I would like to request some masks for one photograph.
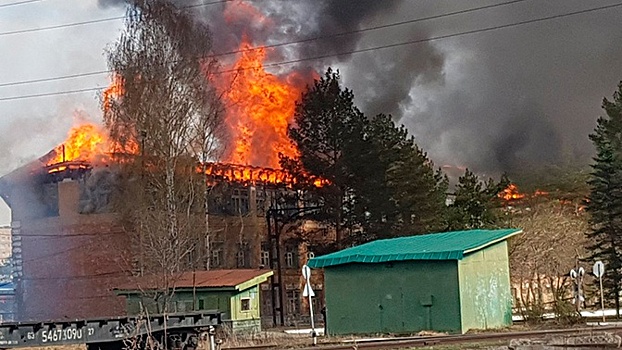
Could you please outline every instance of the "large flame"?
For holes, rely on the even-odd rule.
[[[47,165],[51,165],[59,163],[74,161],[94,162],[104,155],[108,153],[108,139],[107,135],[102,128],[94,124],[87,123],[73,127],[69,132],[68,136],[64,143],[58,146],[54,150],[54,156],[47,161]]]
[[[287,134],[288,124],[292,122],[295,109],[295,102],[299,97],[302,90],[288,83],[289,78],[283,80],[265,71],[263,65],[266,54],[265,48],[253,48],[249,42],[243,42],[240,47],[241,55],[238,61],[234,63],[232,68],[234,72],[226,82],[220,84],[220,88],[224,93],[225,103],[227,107],[226,118],[226,123],[231,140],[228,146],[224,160],[229,163],[275,168],[279,168],[279,154],[291,157],[297,157],[298,153],[295,147],[289,140]]]

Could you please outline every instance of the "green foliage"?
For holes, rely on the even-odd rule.
[[[445,195],[447,187],[446,177],[439,170],[435,172],[433,164],[427,157],[426,153],[416,145],[414,137],[410,136],[404,126],[396,126],[389,116],[380,114],[369,122],[367,134],[374,152],[366,163],[366,167],[374,172],[372,180],[378,184],[372,187],[357,181],[363,185],[360,192],[367,201],[365,209],[368,214],[367,219],[364,223],[367,227],[367,231],[373,233],[375,237],[398,236],[434,232],[442,227],[442,214],[445,209]],[[383,231],[373,230],[374,226],[381,227]]]
[[[364,116],[355,106],[353,102],[354,95],[351,90],[341,88],[339,84],[339,73],[329,69],[324,76],[318,80],[302,94],[301,101],[297,102],[294,118],[296,125],[289,128],[288,135],[298,148],[300,155],[298,161],[285,157],[281,160],[282,167],[291,173],[299,176],[310,175],[325,181],[325,185],[317,188],[311,184],[306,185],[311,200],[322,206],[322,210],[315,214],[315,218],[332,225],[337,233],[337,243],[343,241],[344,227],[352,229],[351,211],[347,210],[351,204],[354,177],[349,166],[353,163],[352,156],[357,148],[366,146],[363,137],[363,129],[366,122]]]
[[[323,209],[313,214],[314,218],[331,224],[337,231],[337,243],[341,245],[346,239],[351,243],[358,243],[377,238],[429,232],[441,228],[447,182],[440,170],[435,172],[432,163],[403,126],[396,126],[389,116],[381,115],[368,119],[353,104],[353,92],[339,86],[339,73],[328,69],[325,75],[306,91],[297,105],[294,125],[289,128],[289,135],[301,154],[298,160],[283,158],[281,162],[282,167],[300,178],[325,180],[325,186],[301,185],[313,202],[322,205]]]
[[[547,192],[549,198],[553,198],[570,201],[583,201],[589,192],[588,182],[590,174],[590,170],[587,165],[578,166],[574,164],[552,164],[537,168],[529,167],[520,172],[514,172],[510,174],[513,181],[518,184],[522,191],[528,193],[532,193],[538,190]]]
[[[447,230],[458,230],[484,228],[492,228],[496,227],[498,220],[494,210],[499,204],[497,195],[511,183],[504,174],[498,183],[491,178],[485,183],[480,180],[479,177],[467,168],[464,175],[460,177],[456,189],[454,202],[449,206],[446,220]]]
[[[616,308],[619,308],[619,293],[622,281],[622,214],[622,81],[613,96],[613,102],[605,98],[602,105],[607,115],[600,117],[597,121],[597,126],[590,138],[596,148],[597,154],[594,160],[590,179],[588,183],[590,187],[590,193],[586,202],[590,220],[591,229],[588,236],[592,244],[589,248],[592,253],[588,259],[593,261],[601,260],[605,263],[607,271],[603,278],[603,284],[609,298],[615,299]]]

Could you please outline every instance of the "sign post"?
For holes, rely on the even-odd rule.
[[[582,267],[578,267],[577,270],[573,269],[570,272],[570,276],[574,283],[574,297],[573,304],[575,304],[577,312],[581,312],[581,304],[584,300],[582,287],[583,283],[583,278],[585,271]]]
[[[593,269],[593,274],[597,277],[599,278],[600,295],[601,303],[601,309],[603,321],[604,322],[606,321],[605,317],[604,302],[603,288],[602,281],[602,277],[604,273],[604,264],[600,261],[598,261],[594,264]]]
[[[314,323],[314,319],[313,306],[312,299],[315,295],[310,282],[311,270],[306,264],[302,268],[302,275],[305,280],[305,286],[303,292],[303,297],[308,297],[309,306],[310,314],[310,318],[312,331],[313,345],[317,345],[317,334],[315,330]]]

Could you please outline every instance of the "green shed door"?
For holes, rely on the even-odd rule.
[[[383,332],[402,332],[405,330],[406,322],[406,313],[404,307],[404,295],[401,287],[386,293],[379,294],[378,309],[378,314],[380,327]]]

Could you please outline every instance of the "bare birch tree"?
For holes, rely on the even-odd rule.
[[[140,274],[158,274],[162,276],[162,289],[168,293],[164,298],[171,298],[175,279],[184,269],[195,266],[198,232],[208,233],[205,175],[199,173],[199,163],[208,160],[218,148],[218,131],[222,114],[218,96],[209,78],[213,75],[217,63],[211,56],[211,41],[209,28],[168,2],[160,0],[143,0],[129,5],[125,30],[108,55],[109,66],[119,80],[121,93],[113,100],[104,101],[104,118],[112,139],[120,145],[123,153],[132,153],[133,157],[122,163],[121,184],[115,203],[135,239]],[[167,312],[167,300],[163,312]],[[200,214],[204,210],[204,219]]]
[[[524,232],[510,241],[510,264],[512,281],[516,292],[517,306],[524,316],[540,316],[545,311],[552,311],[560,317],[572,315],[574,308],[571,304],[572,296],[571,281],[569,277],[569,271],[575,268],[579,260],[585,257],[587,241],[585,235],[588,227],[586,214],[576,205],[560,200],[540,197],[534,199],[527,206],[521,207],[508,215],[511,220],[508,225],[514,227],[520,227]]]

